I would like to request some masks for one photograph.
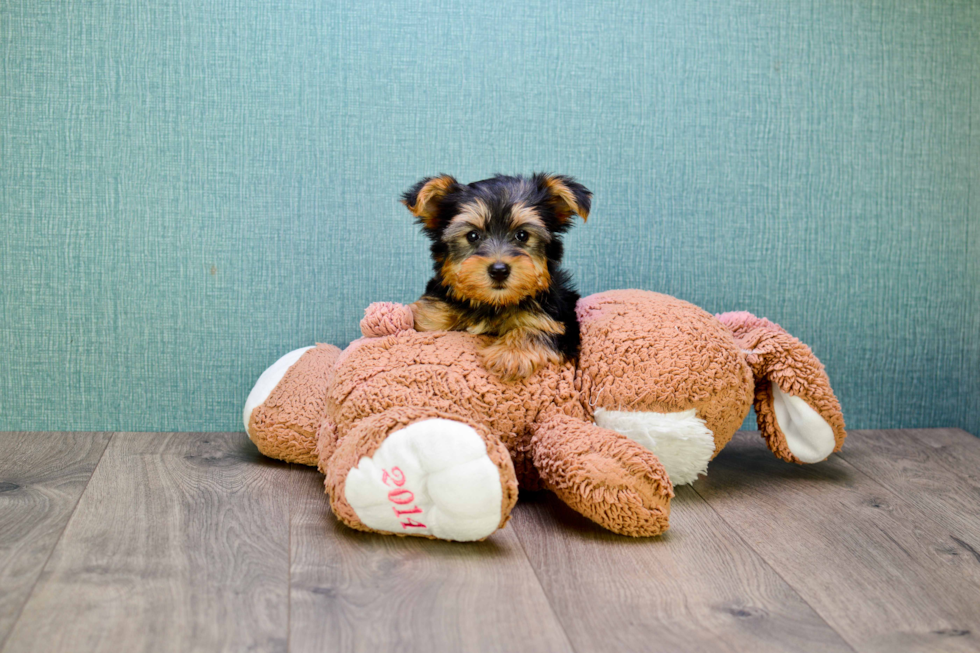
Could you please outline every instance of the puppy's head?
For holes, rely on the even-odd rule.
[[[512,305],[549,288],[553,266],[560,261],[563,253],[561,235],[572,226],[572,216],[578,215],[585,221],[590,211],[591,192],[570,177],[538,173],[530,177],[497,175],[491,178],[469,184],[461,184],[447,175],[423,179],[404,194],[402,200],[421,224],[424,232],[431,240],[436,272],[451,295],[457,299],[497,307]]]

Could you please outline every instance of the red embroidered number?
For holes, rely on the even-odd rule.
[[[395,486],[388,494],[388,500],[397,505],[392,507],[397,517],[401,517],[410,514],[420,514],[424,511],[416,505],[401,509],[397,506],[406,506],[414,501],[414,495],[410,490],[402,488],[406,481],[404,474],[398,467],[392,467],[390,471],[382,470],[382,482],[390,487]],[[413,528],[426,528],[425,524],[414,520],[410,517],[406,517],[404,521],[400,522],[404,529]]]
[[[401,505],[405,505],[414,501],[414,495],[411,491],[404,489],[397,489],[389,492],[388,497],[391,502]]]
[[[383,469],[382,482],[390,486],[389,479],[398,487],[401,487],[405,482],[405,478],[403,472],[397,467],[393,467],[391,473]]]

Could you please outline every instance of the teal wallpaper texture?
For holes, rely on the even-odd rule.
[[[596,193],[592,217],[569,234],[567,263],[583,293],[631,286],[671,293],[715,312],[744,309],[771,318],[811,345],[826,366],[851,428],[958,426],[980,435],[980,3],[966,1],[768,2],[760,0],[431,2],[204,0],[3,0],[0,17],[0,430],[241,430],[241,408],[252,382],[280,354],[315,341],[347,344],[371,300],[414,301],[429,271],[426,244],[397,198],[417,178],[445,171],[469,182],[492,174],[545,170],[574,175]]]

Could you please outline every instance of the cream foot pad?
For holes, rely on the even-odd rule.
[[[616,431],[652,451],[659,459],[674,486],[692,483],[698,479],[698,475],[707,473],[708,464],[715,450],[714,436],[703,419],[697,417],[695,409],[671,413],[662,413],[641,411],[631,412],[597,409],[595,413],[595,422],[598,426]]]
[[[772,386],[774,410],[777,422],[785,437],[787,446],[792,454],[803,463],[815,463],[824,460],[833,452],[836,443],[832,427],[812,408],[801,398],[783,392],[774,382]]]
[[[376,530],[415,535],[429,535],[442,539],[465,541],[482,539],[495,531],[501,521],[502,491],[500,472],[487,454],[485,443],[472,427],[456,421],[434,418],[414,423],[389,435],[372,457],[363,457],[355,468],[351,469],[345,481],[345,498],[364,525]]]

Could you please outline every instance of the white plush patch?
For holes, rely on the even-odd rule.
[[[811,407],[803,399],[783,392],[774,382],[772,387],[776,420],[786,439],[787,446],[794,456],[804,463],[814,463],[822,461],[832,453],[836,443],[832,427]]]
[[[482,539],[495,531],[501,520],[502,487],[499,470],[488,456],[485,443],[472,427],[456,421],[434,418],[414,423],[389,435],[372,457],[362,457],[357,467],[350,470],[345,482],[345,498],[362,522],[372,529],[398,533],[431,535],[441,539],[467,541]]]
[[[261,374],[255,385],[248,395],[243,412],[243,418],[246,431],[248,430],[251,415],[253,411],[265,401],[281,380],[291,366],[297,362],[302,355],[314,347],[306,347],[289,352],[283,356]]]
[[[709,460],[714,452],[715,444],[713,435],[702,418],[697,417],[694,408],[686,411],[671,413],[637,411],[633,412],[599,409],[595,411],[595,422],[598,426],[615,431],[631,439],[656,454],[674,486],[691,483],[697,479],[699,474],[706,473]]]

